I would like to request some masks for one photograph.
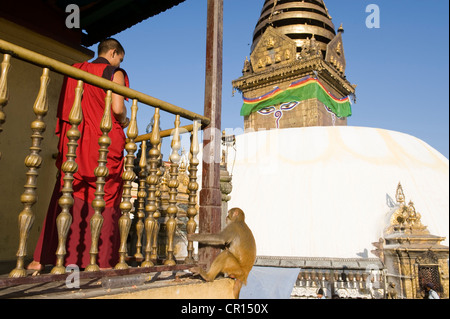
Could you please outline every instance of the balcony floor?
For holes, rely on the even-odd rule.
[[[33,276],[33,271],[28,271],[29,275],[24,278],[8,278],[8,274],[3,270],[0,276],[0,299],[89,299],[93,298],[112,299],[137,299],[141,298],[150,299],[154,298],[177,299],[182,299],[186,298],[193,299],[199,298],[203,299],[232,298],[233,279],[219,278],[212,283],[206,283],[199,277],[195,277],[187,270],[194,265],[181,264],[172,267],[164,266],[157,266],[149,268],[130,268],[126,270],[106,270],[89,273],[83,271],[79,273],[79,284],[74,287],[69,287],[74,285],[73,276],[69,279],[68,274],[62,275],[50,275],[51,267],[46,267],[39,275]],[[116,287],[107,288],[102,286],[102,281],[106,278],[113,278],[118,281],[122,278],[128,278],[132,275],[139,276],[148,276],[146,282],[134,284],[127,282]],[[68,278],[68,284],[65,283]]]

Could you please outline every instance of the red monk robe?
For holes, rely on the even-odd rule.
[[[106,93],[104,90],[85,83],[82,100],[83,121],[78,128],[82,134],[78,144],[76,161],[78,165],[78,171],[74,174],[73,189],[74,204],[71,211],[73,219],[67,239],[65,265],[76,264],[83,269],[91,262],[89,253],[91,242],[90,220],[94,212],[92,205],[96,188],[96,178],[93,172],[98,165],[99,147],[98,140],[101,135],[100,124],[103,117]],[[125,144],[125,135],[122,127],[111,113],[113,125],[110,132],[111,144],[108,148],[107,163],[109,173],[104,187],[106,207],[102,213],[104,220],[99,239],[99,251],[97,263],[101,268],[113,267],[118,261],[118,251],[120,243],[118,220],[121,216],[120,205],[122,193],[123,152]],[[60,138],[58,146],[59,154],[56,161],[56,165],[60,173],[57,179],[49,207],[34,254],[34,260],[44,265],[49,264],[55,265],[58,239],[56,224],[56,219],[61,210],[58,203],[63,183],[63,173],[60,166],[66,161],[68,139],[66,135],[71,126],[69,122],[69,116],[75,96],[77,81],[71,78],[66,78],[62,88],[58,109],[56,133]],[[106,59],[100,57],[91,63],[85,62],[73,66],[90,73],[111,80],[115,72],[119,70],[125,73],[125,85],[129,86],[128,78],[124,70],[112,67]]]

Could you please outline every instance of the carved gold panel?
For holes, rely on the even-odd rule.
[[[341,73],[345,73],[346,65],[346,61],[343,47],[342,32],[338,32],[338,33],[333,39],[327,46],[327,50],[326,54],[325,61],[330,63],[337,71]]]
[[[270,67],[292,63],[294,58],[296,55],[296,46],[295,42],[272,27],[268,27],[267,29],[253,51],[250,57],[251,63],[254,67],[254,72],[260,72],[265,70]]]

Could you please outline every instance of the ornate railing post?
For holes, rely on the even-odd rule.
[[[156,261],[158,258],[158,237],[160,228],[159,221],[161,214],[161,192],[162,178],[163,172],[162,170],[164,165],[162,161],[162,156],[161,151],[162,145],[162,141],[161,139],[158,145],[158,149],[159,155],[157,161],[157,171],[156,173],[158,182],[156,186],[155,196],[157,201],[155,203],[157,208],[153,215],[154,220],[155,218],[155,226],[154,228],[152,242],[151,259]]]
[[[25,166],[28,167],[26,184],[24,185],[25,190],[21,197],[21,201],[24,206],[23,210],[19,215],[18,219],[19,229],[19,247],[17,253],[17,263],[16,268],[11,271],[9,277],[26,277],[26,271],[24,268],[24,261],[27,251],[27,242],[30,230],[33,224],[35,217],[31,208],[37,202],[36,187],[38,174],[38,170],[42,162],[42,158],[39,154],[41,150],[40,146],[46,126],[43,119],[47,113],[48,109],[47,89],[49,81],[49,69],[44,67],[40,82],[40,87],[38,95],[33,108],[36,118],[31,124],[32,134],[32,145],[30,148],[30,153],[25,160]]]
[[[98,165],[94,172],[96,178],[97,176],[95,197],[92,202],[92,206],[95,212],[90,221],[91,237],[90,259],[90,263],[84,270],[88,272],[99,271],[100,269],[97,264],[98,248],[98,243],[104,219],[102,213],[106,205],[104,198],[104,187],[106,178],[109,174],[109,171],[106,165],[107,161],[108,148],[111,143],[111,140],[108,135],[112,128],[111,109],[112,95],[112,91],[108,89],[105,101],[105,111],[100,126],[102,133],[98,142],[100,146],[99,153]]]
[[[127,251],[127,240],[131,224],[130,212],[132,208],[131,197],[132,197],[131,193],[132,183],[135,179],[136,175],[133,169],[134,167],[134,154],[137,149],[137,147],[134,141],[138,134],[138,129],[136,120],[138,108],[138,101],[134,98],[131,108],[131,118],[127,132],[128,140],[129,140],[125,147],[127,153],[125,161],[125,170],[122,176],[124,182],[123,189],[123,199],[120,204],[120,208],[122,212],[122,215],[119,220],[120,239],[119,258],[119,262],[115,267],[115,269],[128,269],[128,264],[126,263]]]
[[[146,141],[144,140],[141,145],[141,155],[139,163],[140,170],[139,175],[139,183],[137,196],[138,200],[137,217],[138,219],[136,225],[137,242],[136,243],[136,252],[134,256],[137,261],[142,261],[143,257],[142,250],[142,237],[144,228],[144,224],[143,220],[145,216],[144,210],[145,208],[145,199],[147,195],[146,188],[147,168],[147,160],[146,153],[147,149],[146,145]]]
[[[234,136],[226,136],[224,130],[222,133],[222,144],[224,148],[222,151],[222,159],[220,165],[220,187],[222,203],[221,223],[221,227],[223,230],[226,226],[226,220],[228,213],[228,202],[231,198],[230,194],[232,191],[232,177],[228,171],[228,147],[230,142],[226,140],[230,137],[234,138],[232,143],[235,143]]]
[[[176,115],[175,125],[173,138],[172,143],[172,154],[170,155],[170,159],[171,165],[170,165],[169,198],[169,205],[167,209],[168,219],[166,223],[168,243],[167,246],[167,256],[164,265],[174,265],[176,264],[174,256],[174,238],[176,227],[176,220],[175,218],[178,212],[177,201],[176,199],[177,195],[177,189],[179,185],[178,176],[178,164],[180,160],[180,156],[178,152],[181,146],[179,132],[180,120],[180,116]]]
[[[67,237],[72,221],[72,217],[70,210],[73,206],[74,202],[72,185],[74,180],[73,175],[78,171],[78,166],[75,161],[76,157],[76,150],[78,146],[78,141],[81,136],[81,134],[78,128],[83,118],[81,105],[81,101],[83,92],[83,81],[79,81],[75,90],[75,98],[69,117],[69,121],[72,126],[67,133],[68,141],[68,148],[66,156],[67,159],[62,166],[61,169],[64,174],[64,184],[62,190],[62,194],[58,202],[62,210],[58,216],[56,222],[58,233],[58,247],[56,253],[57,258],[55,267],[51,271],[52,274],[65,274],[64,260],[66,253],[66,243]]]
[[[9,97],[8,94],[7,78],[8,72],[10,68],[10,57],[12,57],[8,54],[4,54],[3,59],[3,61],[0,66],[0,134],[3,130],[2,125],[4,124],[6,119],[6,115],[3,111],[3,108],[7,105]],[[1,152],[0,154],[0,159],[1,157]]]
[[[186,226],[187,234],[194,234],[197,226],[197,224],[195,221],[195,217],[197,214],[197,193],[199,186],[197,182],[197,167],[199,164],[199,160],[196,158],[199,152],[198,131],[200,125],[199,121],[194,121],[193,124],[194,125],[191,137],[190,155],[189,172],[189,182],[188,186],[189,194],[189,202],[187,211],[187,215],[189,219]],[[187,251],[188,255],[184,262],[189,263],[193,263],[194,261],[193,255],[194,247],[192,241],[188,241]]]
[[[158,146],[161,141],[159,126],[159,122],[160,116],[158,107],[157,109],[156,107],[154,117],[154,123],[150,140],[152,147],[149,152],[150,170],[147,178],[148,190],[148,196],[145,208],[147,215],[145,222],[146,239],[145,256],[145,261],[140,265],[143,267],[150,267],[154,265],[152,258],[152,250],[155,239],[154,235],[158,228],[158,218],[155,218],[158,211],[156,203],[156,186],[158,182],[157,170],[158,160],[160,153]]]

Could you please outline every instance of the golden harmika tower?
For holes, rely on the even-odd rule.
[[[246,130],[251,129],[258,130],[263,129],[318,126],[347,125],[347,117],[351,115],[350,96],[354,96],[356,85],[352,85],[346,78],[345,73],[346,63],[343,46],[342,35],[344,31],[341,25],[336,33],[333,23],[323,0],[294,1],[282,0],[266,0],[264,4],[254,32],[250,58],[244,61],[243,76],[233,81],[233,87],[242,93],[244,102],[241,112]]]

